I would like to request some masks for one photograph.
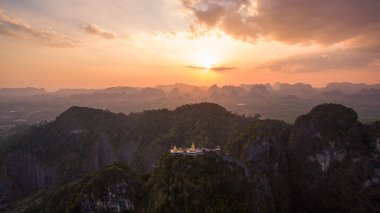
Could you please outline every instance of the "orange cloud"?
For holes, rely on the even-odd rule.
[[[248,8],[251,6],[251,1],[247,0],[223,0],[219,1],[209,0],[182,0],[184,7],[188,10],[194,15],[198,22],[205,25],[210,28],[217,28],[222,30],[226,33],[236,38],[244,40],[256,40],[258,36],[253,16],[246,16]],[[245,10],[246,12],[242,12]]]
[[[377,0],[341,0],[319,1],[289,0],[222,0],[218,1],[212,0],[181,0],[185,8],[193,14],[197,22],[206,26],[219,29],[234,37],[239,39],[255,41],[260,37],[264,37],[287,43],[316,43],[325,45],[365,36],[375,36],[380,37],[380,2]]]
[[[92,24],[88,24],[88,25],[84,27],[84,29],[86,32],[91,34],[97,36],[101,37],[105,39],[115,39],[117,36],[115,32],[108,31],[99,27],[99,26]]]
[[[21,39],[29,39],[38,41],[46,45],[55,47],[66,48],[73,48],[82,46],[83,42],[80,40],[72,38],[63,34],[58,33],[54,31],[39,29],[33,27],[29,25],[23,20],[17,17],[7,15],[0,9],[0,34],[18,38]]]
[[[289,57],[284,58],[279,60],[275,60],[263,65],[257,67],[256,69],[262,69],[271,71],[276,72],[311,72],[331,70],[355,70],[380,71],[380,44],[377,45],[362,47],[343,49],[334,50],[330,51],[323,51],[311,54],[307,54],[303,55],[301,54]]]
[[[312,1],[296,0],[208,0],[181,0],[184,6],[195,18],[195,23],[205,26],[209,29],[218,29],[237,39],[254,42],[261,38],[278,41],[289,44],[299,43],[304,44],[316,44],[321,45],[321,51],[306,55],[301,54],[270,62],[255,68],[279,72],[309,72],[339,69],[351,70],[355,69],[366,70],[380,70],[380,2],[376,0],[365,0],[361,1],[351,0]],[[344,49],[327,51],[327,46],[339,43]]]

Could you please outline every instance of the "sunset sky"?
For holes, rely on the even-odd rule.
[[[334,81],[341,81],[372,83],[380,83],[380,0],[340,0],[318,1],[294,0],[47,0],[0,0],[0,87],[23,87],[27,86],[42,87],[51,90],[62,88],[101,88],[113,86],[150,86],[180,82],[197,85],[289,82],[287,83],[305,82],[318,87]]]

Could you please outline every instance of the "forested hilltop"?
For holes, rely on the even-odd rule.
[[[203,103],[182,106],[172,110],[152,110],[126,115],[113,113],[108,111],[82,107],[71,107],[53,121],[19,129],[2,140],[0,146],[0,207],[11,211],[42,212],[122,212],[130,211],[147,212],[337,212],[380,212],[380,122],[361,124],[354,110],[338,104],[324,104],[314,107],[309,113],[299,116],[293,125],[277,120],[260,120],[259,116],[247,117],[231,113],[217,104]],[[189,147],[192,143],[209,148],[222,147],[222,154],[210,153],[197,156],[170,156],[167,151],[173,146]]]

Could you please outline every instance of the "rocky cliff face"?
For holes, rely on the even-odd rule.
[[[7,146],[0,145],[0,207],[5,207],[9,202],[28,196],[27,200],[22,200],[19,210],[29,206],[36,212],[62,210],[74,212],[174,211],[178,212],[227,210],[231,211],[250,212],[380,212],[380,121],[369,125],[360,124],[356,113],[352,109],[336,104],[325,104],[315,107],[308,113],[299,117],[293,125],[274,120],[262,120],[240,117],[227,112],[222,108],[207,104],[181,107],[175,111],[161,110],[128,115],[114,114],[106,111],[83,108],[72,108],[52,122],[31,128],[29,132],[10,141]],[[201,141],[206,146],[221,145],[227,154],[222,156],[210,155],[195,157],[184,156],[178,157],[162,156],[171,145],[187,146],[194,141]],[[119,165],[111,169],[106,166],[120,160],[140,172],[151,171],[149,175],[139,176]],[[107,172],[103,170],[76,182],[71,181],[79,179],[87,174],[95,172],[105,167]],[[29,196],[46,189],[41,196]],[[57,191],[50,189],[65,185]],[[153,165],[159,165],[152,172]],[[160,164],[155,163],[162,157]]]
[[[107,111],[81,107],[72,107],[62,114],[54,121],[45,124],[33,126],[22,135],[12,138],[4,145],[0,144],[0,164],[1,172],[0,185],[5,186],[0,188],[1,204],[24,197],[53,186],[58,186],[79,178],[85,175],[96,171],[115,162],[123,162],[129,165],[139,172],[151,171],[153,166],[168,149],[171,145],[188,146],[195,140],[204,142],[206,146],[213,147],[225,144],[231,130],[245,124],[249,119],[232,114],[216,104],[205,103],[201,104],[186,105],[171,111],[165,109],[148,111],[128,115],[116,114]]]
[[[150,191],[146,212],[259,212],[270,211],[270,205],[262,202],[258,197],[258,191],[256,186],[261,183],[256,182],[255,178],[248,172],[245,164],[231,157],[221,156],[211,153],[194,157],[192,156],[164,156],[155,170],[144,186]]]
[[[29,156],[24,155],[20,153],[13,153],[8,155],[3,166],[5,171],[0,179],[0,206],[4,207],[8,206],[8,203],[30,195],[35,192],[39,190],[47,189],[51,186],[53,178],[54,173],[52,169],[35,159]]]
[[[120,181],[110,185],[105,188],[105,194],[99,197],[93,193],[88,193],[84,194],[80,206],[80,211],[88,213],[95,212],[112,212],[119,213],[124,212],[131,211],[135,210],[135,205],[130,198],[125,196],[126,191],[129,190],[130,185],[124,181]]]
[[[376,174],[378,158],[373,156],[373,150],[369,145],[366,133],[366,128],[357,121],[357,114],[352,110],[341,105],[329,104],[325,104],[316,107],[309,113],[298,118],[295,123],[291,134],[288,149],[289,149],[291,178],[292,179],[291,186],[294,192],[294,199],[297,205],[296,211],[301,212],[332,212],[336,211],[353,212],[359,212],[368,211],[369,207],[376,208],[368,193],[379,193],[378,188],[373,188],[369,190],[364,187],[369,177]],[[356,206],[351,204],[356,202]]]
[[[63,212],[84,212],[88,213],[93,212],[113,212],[117,213],[126,212],[133,212],[140,208],[143,192],[141,178],[125,166],[121,164],[114,164],[95,173],[85,177],[79,181],[71,183],[63,187],[47,191],[45,193],[35,196],[28,200],[21,203],[12,210],[15,212]]]
[[[135,211],[138,207],[142,194],[142,186],[138,177],[130,172],[127,168],[118,165],[114,165],[95,175],[95,177],[87,181],[85,187],[81,189],[82,191],[78,203],[73,205],[82,212],[116,212],[118,213]]]
[[[246,162],[256,180],[258,189],[258,194],[257,199],[261,199],[261,203],[266,203],[270,208],[272,212],[289,212],[292,210],[291,193],[289,186],[289,177],[286,152],[287,141],[289,137],[291,126],[283,122],[274,120],[262,120],[253,123],[247,128],[239,131],[229,143],[229,148],[234,156],[241,159],[244,162]]]
[[[50,190],[42,195],[34,197],[27,201],[22,202],[12,210],[16,212],[141,212],[216,212],[224,211],[255,212],[271,211],[270,206],[260,199],[255,199],[260,195],[256,185],[263,184],[258,182],[246,171],[245,164],[231,157],[226,158],[212,153],[199,156],[174,156],[164,155],[157,167],[151,175],[143,177],[136,174],[126,167],[120,164],[110,166],[77,182],[71,183],[58,189]]]
[[[121,152],[116,151],[108,136],[103,134],[95,141],[87,147],[88,152],[79,157],[80,153],[71,152],[61,157],[63,154],[57,155],[57,159],[51,162],[42,161],[24,152],[12,152],[8,154],[3,164],[4,170],[5,170],[3,174],[4,178],[0,179],[0,184],[5,187],[0,187],[1,202],[6,206],[9,201],[17,200],[23,197],[29,196],[39,191],[48,189],[53,185],[59,185],[78,178],[86,174],[95,172],[107,166],[120,161],[128,162],[125,156],[126,149],[119,151]],[[120,183],[116,188],[120,188]],[[88,195],[90,200],[91,195]]]
[[[45,166],[41,163],[31,157],[26,156],[19,153],[13,153],[8,156],[6,162],[6,167],[9,178],[13,180],[14,184],[16,185],[22,196],[27,196],[36,191],[41,189],[45,189],[49,188],[52,183],[53,176],[53,172],[51,168]]]

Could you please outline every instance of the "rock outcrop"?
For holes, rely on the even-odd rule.
[[[378,159],[372,157],[371,150],[367,140],[365,126],[358,122],[358,116],[352,109],[336,104],[323,104],[314,108],[308,114],[300,116],[296,121],[293,127],[289,142],[288,151],[291,182],[296,212],[368,212],[377,206],[367,193],[380,193],[378,188],[366,189],[362,186],[373,182],[368,182],[368,177],[373,175],[376,176],[376,162]]]
[[[154,110],[130,115],[116,114],[107,111],[73,107],[52,122],[36,126],[0,144],[0,208],[5,208],[11,203],[12,210],[21,212],[27,209],[31,212],[121,212],[132,211],[161,212],[220,211],[243,212],[380,212],[380,121],[369,125],[360,123],[355,110],[336,104],[325,104],[314,107],[310,112],[299,117],[293,125],[274,120],[262,120],[235,115],[214,104],[200,104],[181,107],[175,110]],[[195,141],[209,147],[220,145],[225,155],[220,156],[213,153],[197,156],[170,156],[165,154],[171,145],[186,146]],[[121,160],[140,174],[149,173],[145,175],[137,175],[121,164],[109,165]],[[24,199],[15,204],[18,199]]]

